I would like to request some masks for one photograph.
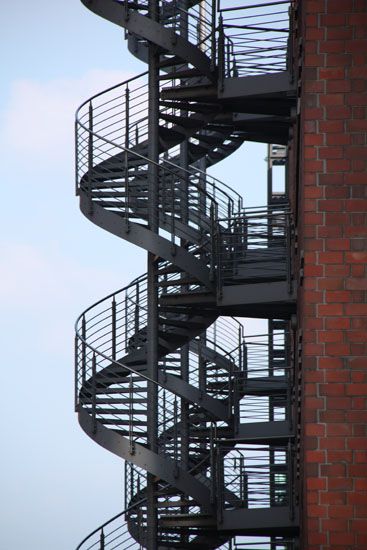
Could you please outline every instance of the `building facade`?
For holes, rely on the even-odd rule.
[[[367,205],[366,196],[367,14],[367,2],[337,1],[302,1],[301,35],[302,39],[302,88],[300,108],[300,125],[298,213],[298,238],[304,264],[297,299],[299,337],[302,342],[302,369],[303,373],[302,418],[303,508],[301,530],[304,547],[314,550],[321,548],[363,549],[367,544],[366,416],[366,400],[366,331],[367,321],[366,288],[366,220]]]
[[[250,2],[200,0],[149,1],[87,0],[84,5],[98,15],[124,28],[129,52],[147,63],[147,71],[94,96],[78,108],[76,128],[77,188],[82,212],[91,222],[147,252],[147,273],[85,310],[76,321],[76,408],[82,429],[99,444],[124,459],[124,511],[88,536],[77,548],[219,549],[297,550],[366,548],[366,312],[366,76],[367,8],[365,0],[322,0]],[[231,155],[246,141],[268,143],[267,205],[245,209],[241,195],[209,174],[208,169]],[[242,319],[260,318],[266,321],[266,334],[247,336]],[[281,166],[284,174],[281,186],[275,173]]]

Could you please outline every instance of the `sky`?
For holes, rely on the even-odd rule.
[[[18,0],[14,2],[0,2],[2,84],[0,88],[1,214],[0,248],[1,354],[1,433],[0,504],[1,548],[8,550],[71,550],[89,532],[123,508],[122,461],[91,441],[79,427],[73,408],[73,325],[78,314],[92,303],[126,284],[145,271],[145,255],[135,247],[94,226],[81,215],[74,192],[74,114],[78,105],[94,93],[147,69],[128,52],[122,30],[91,13],[77,0]],[[242,193],[248,206],[263,205],[266,200],[266,146],[249,143],[210,172]]]

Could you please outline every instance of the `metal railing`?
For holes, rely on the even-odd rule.
[[[287,281],[289,293],[291,292],[292,276],[290,259],[293,236],[292,215],[287,205],[278,205],[280,206],[247,209],[232,218],[219,219],[212,233],[212,248],[216,273],[217,292],[220,296],[223,284],[239,284],[245,281],[254,283],[259,282],[283,280]]]
[[[142,546],[134,540],[129,531],[128,524],[124,517],[133,507],[126,509],[108,520],[85,537],[82,542],[77,545],[76,550],[113,550],[119,548],[125,550],[142,550]]]
[[[221,217],[232,217],[242,206],[242,198],[228,186],[196,167],[183,168],[168,159],[166,154],[161,154],[158,165],[146,157],[148,139],[147,120],[147,73],[140,75],[91,98],[78,109],[76,126],[77,194],[81,189],[90,197],[92,211],[94,201],[107,208],[121,214],[127,222],[135,220],[146,224],[148,198],[147,175],[149,165],[155,164],[158,168],[159,190],[159,206],[160,226],[169,231],[173,243],[176,238],[175,220],[182,220],[189,216],[185,223],[191,230],[184,234],[184,227],[180,226],[181,238],[192,237],[192,228],[202,235],[210,233],[212,212]],[[172,128],[172,122],[164,122],[163,127]],[[161,112],[175,112],[175,109],[167,108]]]
[[[285,472],[279,448],[259,447],[218,450],[216,459],[216,432],[222,435],[233,428],[232,418],[275,420],[282,419],[284,396],[278,396],[278,408],[265,396],[251,406],[252,396],[245,396],[247,382],[253,378],[287,377],[289,367],[286,360],[270,371],[262,342],[244,337],[242,324],[232,318],[219,319],[196,336],[190,332],[190,317],[184,314],[159,312],[159,330],[168,336],[176,336],[175,320],[191,334],[192,342],[187,341],[188,368],[183,381],[202,393],[198,403],[193,403],[148,376],[144,366],[147,335],[147,279],[143,275],[126,287],[99,301],[81,314],[76,323],[75,354],[75,407],[84,409],[91,416],[94,434],[101,425],[129,439],[132,458],[138,444],[147,445],[148,387],[155,386],[158,398],[157,454],[174,462],[178,476],[181,467],[209,489],[214,504],[219,490],[219,504],[224,508],[240,506],[253,507],[289,505],[289,496],[284,487],[290,479],[290,470]],[[178,163],[180,138],[174,130],[183,111],[176,103],[161,105],[159,126],[177,136],[163,145],[158,162],[148,160],[148,90],[147,73],[143,73],[90,98],[78,109],[76,126],[77,192],[88,196],[91,214],[96,204],[120,216],[128,232],[130,222],[148,226],[148,172],[153,164],[157,169],[159,234],[171,240],[172,247],[180,246],[184,240],[186,250],[201,257],[202,263],[210,268],[212,280],[216,279],[219,293],[223,284],[241,277],[245,268],[248,280],[256,278],[260,266],[267,271],[266,277],[291,280],[290,267],[286,263],[291,241],[290,214],[287,209],[256,209],[243,211],[241,197],[234,191],[194,165],[183,169]],[[240,20],[242,36],[237,33],[239,27],[227,18],[219,27],[218,61],[225,77],[261,73],[271,61],[274,71],[282,70],[276,60],[282,48],[272,35],[283,30],[262,28]],[[126,510],[96,530],[79,545],[77,549],[141,548],[146,536],[147,514],[145,498],[148,474],[133,463],[126,463]],[[151,15],[172,31],[186,37],[212,59],[212,69],[217,58],[215,4],[212,0],[193,1],[186,11],[178,0],[159,3],[159,12]],[[158,276],[159,297],[170,294],[207,290],[204,284],[194,278],[188,279],[171,263],[159,259],[159,268],[165,273]],[[177,498],[183,494],[171,487],[171,494],[164,494],[166,486],[159,480],[158,517],[174,516],[183,509]],[[159,357],[159,370],[166,383],[169,376],[183,377],[180,367],[180,349],[178,344]],[[228,420],[214,420],[201,401],[204,395],[217,400],[224,411],[223,403],[228,406]],[[198,123],[187,139],[196,145],[210,130],[205,130],[206,122]],[[252,49],[252,32],[264,34],[261,54]],[[148,2],[143,0],[138,4],[121,0],[127,10],[140,9],[146,14]],[[190,499],[182,506],[193,515],[201,513],[198,503]],[[182,419],[186,413],[189,435],[183,438]],[[188,102],[185,116],[194,119],[195,111]],[[179,78],[173,73],[167,80],[174,86]],[[229,548],[242,542],[233,540],[221,548]],[[269,461],[269,452],[281,462]],[[241,416],[243,398],[245,413]],[[212,474],[219,471],[219,480]],[[239,463],[241,475],[236,471]]]
[[[281,506],[291,507],[292,475],[293,477],[291,450],[289,446],[259,446],[258,445],[241,445],[231,450],[219,448],[217,452],[217,471],[218,479],[221,489],[218,493],[221,503],[222,509],[244,508],[246,509],[269,508]]]
[[[219,1],[218,10],[220,14],[219,23],[219,30],[218,65],[221,78],[262,75],[285,71],[288,67],[288,51],[290,22],[289,9],[291,5],[291,0],[262,2],[239,6],[232,2],[228,2]]]

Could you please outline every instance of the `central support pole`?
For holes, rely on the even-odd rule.
[[[159,157],[159,55],[155,44],[149,43],[149,72],[148,129],[149,133],[148,148],[148,156],[151,161],[148,168],[148,222],[151,232],[158,233],[159,228],[158,204],[159,198],[159,171],[158,167]],[[148,252],[147,265],[148,278],[147,283],[148,312],[147,335],[147,353],[148,375],[152,380],[157,381],[158,377],[158,260],[153,253]],[[147,478],[147,537],[146,546],[148,550],[158,550],[157,492],[157,484],[153,475],[148,473]],[[149,449],[156,453],[158,452],[158,386],[152,382],[148,382],[148,391],[147,441]],[[149,0],[149,15],[151,19],[158,20],[158,13],[159,4],[158,0]]]

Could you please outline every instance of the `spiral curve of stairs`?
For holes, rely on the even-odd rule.
[[[81,427],[97,443],[125,460],[126,540],[117,548],[228,548],[233,534],[229,528],[218,533],[218,527],[223,521],[218,510],[218,500],[240,504],[234,490],[224,487],[220,499],[217,494],[218,456],[227,456],[229,450],[216,450],[216,442],[230,440],[242,433],[244,442],[251,429],[239,427],[236,417],[241,399],[245,394],[264,395],[263,381],[254,376],[250,384],[241,382],[245,359],[243,326],[235,317],[237,309],[225,292],[237,284],[286,285],[285,234],[282,228],[268,258],[261,248],[247,251],[246,261],[239,259],[240,275],[235,276],[228,258],[241,221],[246,218],[246,234],[263,223],[264,211],[244,213],[242,199],[236,192],[206,173],[206,168],[231,155],[246,139],[258,140],[266,117],[267,128],[280,116],[281,107],[259,113],[249,106],[250,115],[236,125],[228,101],[219,101],[215,91],[218,81],[218,68],[216,64],[215,3],[195,0],[156,3],[159,12],[153,12],[148,0],[82,0],[86,7],[98,15],[125,29],[130,51],[142,59],[147,59],[150,45],[154,44],[159,60],[159,82],[158,161],[149,160],[149,74],[144,73],[93,96],[78,109],[76,128],[77,166],[77,192],[82,213],[95,225],[147,251],[155,260],[158,287],[157,338],[158,376],[153,380],[149,370],[148,329],[150,300],[148,275],[142,275],[125,287],[91,306],[80,315],[76,324],[75,352],[76,368],[76,408]],[[149,542],[147,498],[148,474],[155,483],[158,525],[156,547]],[[148,440],[149,394],[156,391],[158,421],[155,446]],[[287,318],[293,311],[292,297],[288,288],[288,294],[272,301],[269,308]],[[151,194],[149,182],[152,172],[156,180],[157,230],[151,231]],[[288,429],[280,422],[271,426],[276,445],[289,441]],[[281,208],[265,212],[268,219],[286,225],[288,209]],[[247,300],[249,316],[266,317],[253,298]],[[270,381],[271,392],[284,392],[282,376]],[[273,530],[264,515],[264,534]],[[285,527],[287,533],[295,529],[292,518]],[[107,548],[102,527],[100,548]],[[286,140],[280,123],[278,141]],[[226,251],[224,259],[217,248],[224,244]],[[224,278],[229,264],[232,276]],[[265,435],[254,439],[263,444]]]

